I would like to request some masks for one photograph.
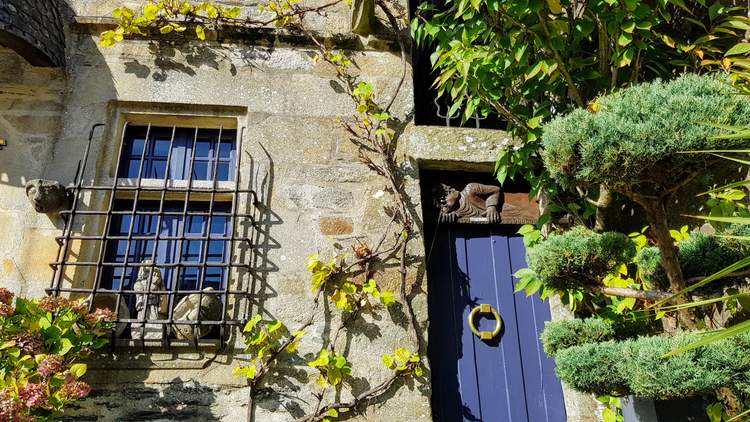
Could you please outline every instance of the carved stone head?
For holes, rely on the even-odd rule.
[[[460,204],[460,192],[454,188],[445,184],[438,184],[433,189],[434,206],[440,210],[440,213],[447,214],[458,208]]]
[[[36,212],[43,213],[54,213],[69,208],[70,204],[70,195],[62,184],[56,181],[37,179],[32,179],[26,185],[26,194],[29,200],[32,204]]]

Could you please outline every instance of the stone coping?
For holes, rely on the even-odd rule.
[[[418,163],[420,168],[426,169],[455,170],[486,172],[492,172],[499,152],[503,149],[513,147],[516,143],[510,133],[501,130],[451,127],[411,125],[406,131],[406,154]]]

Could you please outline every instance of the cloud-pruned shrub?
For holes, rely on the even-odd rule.
[[[686,175],[721,159],[707,154],[680,154],[692,150],[737,148],[748,144],[746,139],[709,139],[723,130],[707,124],[742,125],[750,124],[750,102],[720,77],[703,75],[687,74],[669,82],[657,81],[637,85],[600,98],[596,101],[598,112],[579,109],[553,120],[545,127],[543,136],[545,165],[554,179],[566,186],[603,184],[616,190],[634,191],[643,194],[658,194],[682,181]]]
[[[606,341],[615,338],[615,331],[611,324],[602,319],[596,318],[589,318],[585,319],[577,319],[558,321],[549,321],[545,323],[545,327],[540,337],[545,353],[551,356],[555,356],[558,351],[574,346],[589,343],[594,343]]]
[[[630,262],[635,254],[635,248],[633,244],[625,235],[615,232],[596,233],[583,227],[576,227],[571,230],[561,234],[552,234],[545,240],[529,248],[527,253],[529,268],[533,270],[546,285],[559,290],[599,284],[602,277],[607,274],[617,270],[622,264]]]
[[[743,395],[750,393],[750,333],[746,333],[668,358],[661,357],[666,353],[699,339],[699,333],[683,333],[672,337],[660,336],[647,336],[629,340],[582,344],[557,351],[555,357],[558,375],[563,382],[577,390],[598,394],[627,394],[658,399],[678,398],[704,394],[714,394],[718,388],[727,387]]]

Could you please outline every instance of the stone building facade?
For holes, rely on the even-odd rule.
[[[261,205],[258,219],[262,229],[252,252],[258,282],[245,285],[252,293],[250,314],[284,321],[290,328],[302,323],[313,304],[306,258],[315,253],[328,258],[356,239],[377,239],[390,219],[383,208],[390,195],[386,183],[358,160],[358,153],[338,121],[353,114],[351,100],[334,81],[334,69],[314,62],[315,47],[279,33],[260,32],[249,39],[236,36],[200,43],[129,39],[110,49],[99,46],[98,35],[109,24],[105,18],[121,3],[136,7],[142,2],[119,0],[69,0],[58,9],[62,25],[29,40],[48,60],[26,60],[14,44],[0,49],[0,136],[8,143],[0,153],[0,284],[23,296],[42,297],[54,274],[49,264],[59,259],[57,238],[66,224],[60,217],[36,213],[26,199],[25,184],[32,179],[56,180],[67,186],[74,182],[93,124],[104,124],[94,131],[88,163],[80,179],[91,183],[113,179],[125,121],[156,122],[170,127],[188,121],[213,127],[220,121],[238,132],[239,182],[257,192]],[[198,347],[177,344],[170,349],[123,344],[90,363],[89,379],[96,391],[65,417],[70,420],[127,421],[156,420],[246,420],[248,394],[245,382],[231,372],[245,361],[242,340],[235,328],[226,348],[206,342]],[[381,101],[398,91],[391,114],[407,123],[398,152],[407,183],[406,188],[421,231],[420,169],[490,172],[498,151],[512,142],[506,133],[492,130],[417,126],[410,120],[415,108],[410,65],[402,83],[402,63],[390,40],[351,34],[349,7],[342,3],[324,17],[309,15],[308,27],[344,44],[361,71],[361,78],[373,83]],[[353,391],[360,392],[382,381],[388,374],[379,357],[401,346],[414,347],[404,326],[366,314],[360,328],[363,333],[346,339],[353,367]],[[256,421],[289,421],[304,414],[314,402],[314,370],[300,360],[294,369],[268,380],[255,402]],[[375,421],[431,421],[429,382],[400,388],[386,402],[370,407],[362,418]],[[424,273],[424,245],[418,240],[411,251],[418,258],[408,271],[415,282],[413,305],[425,341],[428,326],[427,289]],[[307,331],[299,355],[310,356],[322,347],[321,336],[337,322],[322,320]],[[48,6],[49,2],[9,1],[0,6],[0,30],[12,19],[28,18],[8,10]],[[592,408],[566,391],[569,421],[595,420]],[[388,269],[376,275],[385,288],[397,288],[397,271]],[[221,3],[241,6],[244,15],[258,14],[256,2],[228,0]],[[98,252],[72,241],[71,250],[81,259]],[[85,270],[69,276],[69,283],[84,283],[94,276]],[[99,222],[79,220],[79,233],[95,232]],[[86,206],[106,203],[108,196],[93,194],[85,197]],[[37,31],[36,26],[23,24],[28,31]]]

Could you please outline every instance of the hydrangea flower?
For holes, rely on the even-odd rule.
[[[13,338],[16,344],[15,345],[25,353],[28,354],[35,354],[40,351],[44,343],[38,333],[34,335],[27,333],[19,333],[21,334],[16,334]]]
[[[48,378],[59,372],[63,369],[64,360],[62,356],[56,355],[50,355],[43,360],[40,364],[37,370],[40,375],[44,378]]]
[[[43,407],[48,404],[47,389],[45,384],[27,383],[19,392],[19,399],[23,406],[28,408],[39,407]]]
[[[85,319],[87,323],[93,324],[100,323],[104,321],[113,321],[116,319],[113,311],[107,308],[97,308],[90,314],[86,315]]]
[[[62,297],[53,297],[49,296],[40,300],[38,306],[45,311],[53,313],[57,311],[62,308],[69,307],[71,302],[67,299]]]
[[[7,289],[5,288],[0,288],[0,303],[6,304],[7,305],[11,305],[13,300],[14,294]]]
[[[87,397],[91,391],[90,385],[82,381],[70,381],[63,385],[61,391],[63,396],[70,398],[76,398],[81,399]]]
[[[0,316],[7,317],[14,315],[15,311],[15,310],[13,306],[5,303],[0,303]]]

